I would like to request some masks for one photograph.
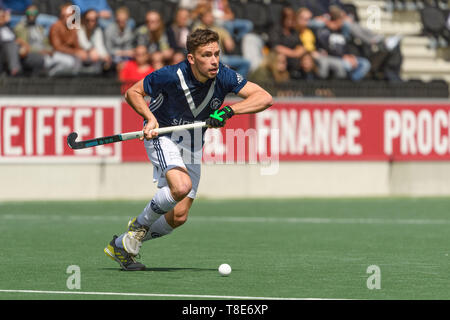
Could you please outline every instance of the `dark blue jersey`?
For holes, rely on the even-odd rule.
[[[219,62],[219,69],[215,78],[202,83],[195,78],[192,72],[189,62],[186,60],[178,64],[168,66],[153,72],[146,76],[144,80],[144,91],[152,98],[149,107],[156,118],[160,127],[174,126],[202,121],[205,121],[213,111],[221,107],[227,94],[232,92],[236,94],[242,89],[247,82],[241,75],[223,64]]]

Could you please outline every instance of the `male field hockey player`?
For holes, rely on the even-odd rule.
[[[241,75],[219,62],[219,37],[216,32],[204,29],[198,29],[188,36],[187,45],[187,59],[179,64],[168,66],[151,73],[128,89],[124,97],[129,105],[144,118],[144,143],[148,156],[154,167],[154,177],[158,182],[158,190],[152,199],[138,216],[129,222],[127,231],[118,237],[114,237],[104,250],[107,255],[120,264],[121,268],[128,271],[145,270],[145,265],[136,261],[142,242],[169,234],[184,223],[195,198],[200,179],[201,161],[190,161],[186,155],[193,151],[194,155],[202,152],[203,136],[206,129],[201,130],[201,142],[196,144],[195,133],[188,139],[166,135],[159,136],[153,129],[203,121],[211,128],[223,127],[228,119],[235,115],[260,112],[272,105],[272,96],[259,86],[244,79]],[[221,107],[226,96],[231,92],[244,99],[232,105]],[[152,99],[149,106],[144,99],[147,94]]]

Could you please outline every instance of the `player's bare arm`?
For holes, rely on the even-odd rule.
[[[238,93],[238,94],[243,100],[230,106],[225,106],[215,111],[206,121],[207,126],[211,128],[223,127],[226,123],[227,119],[231,118],[234,114],[241,114],[258,113],[270,107],[273,103],[273,98],[268,92],[256,84],[248,81]]]
[[[273,99],[271,95],[265,90],[258,85],[249,81],[248,81],[243,88],[239,91],[238,96],[245,99],[231,106],[235,114],[240,114],[257,113],[262,111],[273,105]]]
[[[152,130],[159,127],[158,121],[148,107],[148,105],[144,98],[146,95],[143,84],[144,80],[140,80],[127,90],[125,94],[125,99],[130,106],[140,115],[144,118],[147,122],[143,129],[144,135],[140,140],[147,139],[151,139],[157,136],[159,134]]]

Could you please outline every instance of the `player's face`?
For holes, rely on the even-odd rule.
[[[210,79],[215,78],[218,72],[219,64],[219,59],[220,51],[219,46],[217,42],[211,42],[211,43],[198,47],[194,53],[195,54],[188,54],[188,59],[191,65],[194,74],[199,81],[204,82]]]

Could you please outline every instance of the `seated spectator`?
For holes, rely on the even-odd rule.
[[[268,55],[265,58],[262,64],[253,72],[249,76],[249,80],[253,82],[260,83],[281,83],[286,82],[290,80],[290,76],[287,67],[287,61],[286,56],[282,54],[275,51],[270,51]]]
[[[314,74],[307,71],[308,75],[307,78],[314,78],[313,75],[321,79],[328,79],[332,74],[335,78],[342,79],[346,78],[347,73],[339,57],[330,56],[325,50],[317,50],[316,43],[316,35],[309,27],[312,16],[312,12],[307,8],[301,8],[297,11],[296,18],[296,29],[298,32],[300,40],[309,55],[305,56],[306,54],[300,59],[300,72],[296,76],[301,79],[305,79],[305,68],[307,69],[312,64],[314,64]],[[310,61],[310,57],[315,60]]]
[[[402,36],[398,35],[387,37],[374,33],[369,29],[362,26],[345,13],[344,10],[337,6],[330,6],[330,16],[340,16],[340,19],[336,19],[336,23],[341,24],[341,31],[348,42],[361,43],[356,48],[358,54],[370,60],[372,73],[378,78],[396,82],[401,81],[400,75],[401,67],[403,59],[400,46]],[[343,21],[342,25],[340,20]]]
[[[286,56],[288,65],[288,69],[291,73],[291,77],[295,78],[300,69],[299,59],[306,51],[302,44],[298,33],[295,29],[295,11],[290,7],[284,7],[281,14],[282,16],[280,21],[280,25],[275,26],[269,33],[269,47],[277,52]]]
[[[45,28],[36,22],[39,13],[38,8],[34,5],[30,5],[26,11],[26,19],[19,22],[14,29],[20,49],[20,55],[22,60],[22,64],[25,71],[29,71],[33,75],[42,75],[47,67],[51,66],[52,54],[52,49],[49,43],[48,38],[45,34]]]
[[[20,64],[19,49],[14,32],[10,28],[8,24],[10,20],[10,16],[9,11],[5,10],[0,7],[0,74],[3,72],[5,67],[7,67],[7,71],[9,75],[14,76],[19,75],[22,69]]]
[[[98,24],[102,29],[106,29],[107,26],[114,21],[113,16],[113,12],[107,1],[108,0],[98,0],[94,1],[90,0],[72,0],[73,4],[79,6],[82,16],[89,10],[95,10],[98,14]]]
[[[200,28],[201,29],[210,29],[218,33],[220,40],[219,44],[221,51],[221,57],[220,55],[221,62],[229,66],[245,77],[248,75],[249,70],[250,66],[250,62],[242,56],[230,54],[229,53],[235,51],[235,43],[233,39],[226,29],[216,25],[215,22],[214,17],[211,9],[205,9],[200,15],[200,22],[196,24],[193,30]]]
[[[119,78],[121,82],[127,82],[132,84],[144,78],[145,76],[154,71],[154,69],[150,63],[149,55],[146,47],[142,45],[139,46],[134,49],[135,53],[134,54],[135,59],[125,62],[123,67],[119,73]]]
[[[351,81],[358,81],[364,78],[366,74],[370,71],[371,65],[368,59],[351,53],[348,41],[342,33],[341,31],[344,20],[344,18],[341,10],[337,10],[330,13],[332,24],[325,28],[320,29],[318,32],[318,41],[321,47],[328,52],[329,55],[341,58],[342,65],[347,72]]]
[[[175,50],[174,56],[173,63],[178,63],[185,59],[187,53],[186,44],[187,38],[190,32],[190,26],[189,28],[190,20],[190,13],[188,9],[179,8],[176,13],[173,23],[169,27],[167,31],[168,36],[170,45]]]
[[[136,45],[142,45],[146,46],[151,56],[151,60],[153,61],[155,69],[160,65],[166,65],[171,63],[174,53],[174,49],[170,47],[169,38],[166,32],[160,13],[151,9],[146,15],[146,24],[140,27],[136,31]]]
[[[232,36],[235,41],[239,43],[245,35],[253,30],[253,23],[249,20],[236,18],[234,14],[229,5],[228,0],[208,0],[209,4],[210,5],[216,22],[218,26],[224,27]]]
[[[123,62],[130,60],[134,57],[133,42],[134,44],[134,34],[132,28],[128,24],[130,14],[128,8],[124,7],[119,7],[115,13],[116,21],[108,26],[105,31],[105,44],[109,54],[111,55],[113,63],[118,66],[118,71],[122,66]]]
[[[312,56],[309,52],[307,52],[300,58],[301,78],[301,79],[308,80],[315,80],[321,78],[318,67],[315,61]]]
[[[199,22],[200,14],[207,9],[212,9],[210,5],[209,4],[209,0],[180,0],[179,5],[180,8],[182,8],[186,9],[190,11],[190,16],[193,23],[194,24],[198,23]]]
[[[312,52],[316,50],[316,38],[314,32],[309,28],[309,24],[311,20],[312,16],[312,12],[307,8],[302,7],[296,13],[296,30],[298,31],[300,40],[307,52]]]
[[[58,21],[51,26],[49,38],[51,44],[54,50],[53,57],[61,62],[55,67],[50,69],[49,74],[50,76],[71,75],[76,75],[79,73],[82,63],[90,61],[88,52],[80,47],[78,39],[77,30],[68,28],[66,23],[67,19],[72,16],[74,12],[71,8],[70,2],[65,4],[60,7],[60,17]]]
[[[82,19],[81,28],[77,30],[79,44],[81,48],[87,52],[88,56],[88,61],[94,66],[87,73],[101,73],[102,69],[108,70],[111,66],[111,58],[108,53],[104,42],[103,31],[97,24],[98,18],[98,13],[92,9],[87,11],[83,14]]]
[[[4,7],[11,11],[11,16],[10,27],[13,28],[22,20],[25,20],[25,16],[27,8],[33,4],[32,0],[3,0]],[[55,23],[58,19],[58,17],[49,14],[41,13],[37,18],[36,23],[43,26],[45,29],[47,35],[51,26],[51,25]]]

